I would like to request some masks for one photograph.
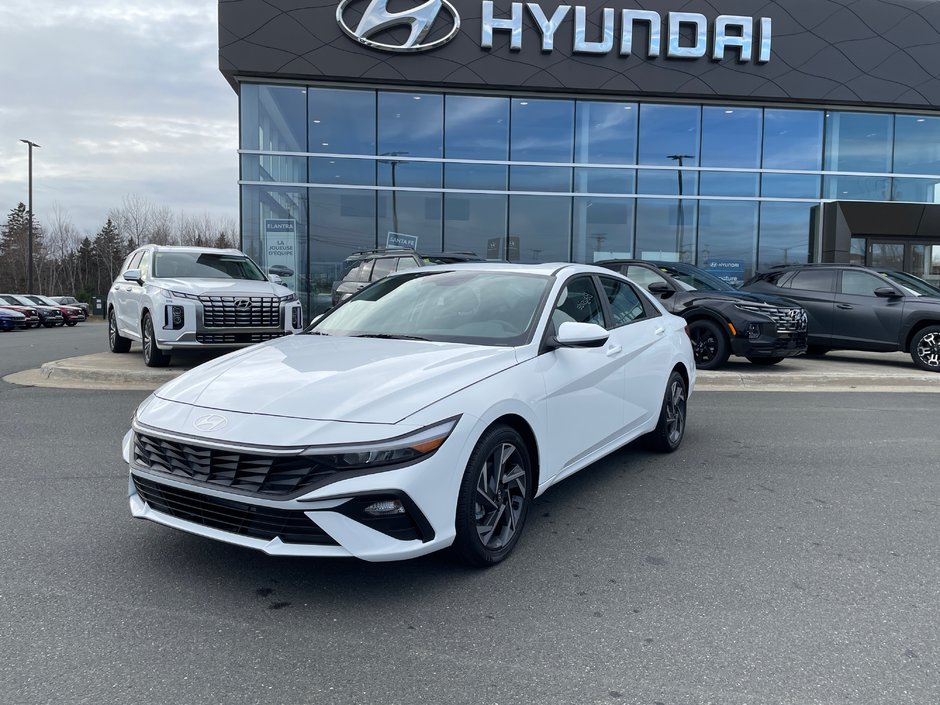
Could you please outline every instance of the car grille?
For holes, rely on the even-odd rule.
[[[135,433],[135,463],[150,470],[251,495],[282,498],[301,492],[310,485],[335,473],[333,468],[319,464],[308,456],[284,456],[242,453],[182,443]]]
[[[173,517],[234,534],[265,540],[279,539],[285,543],[324,545],[339,545],[331,537],[301,511],[285,510],[253,505],[242,502],[214,497],[167,485],[134,475],[133,480],[138,492],[145,502],[155,510]]]
[[[281,337],[286,334],[282,332],[277,332],[273,333],[215,333],[209,334],[197,333],[195,337],[197,342],[205,344],[238,344],[257,343]]]
[[[776,325],[778,333],[791,333],[805,331],[807,326],[806,311],[800,307],[780,307],[765,305],[737,304],[738,308],[745,311],[761,314],[772,319]]]
[[[238,296],[202,295],[198,298],[203,306],[203,322],[206,327],[280,327],[280,303],[276,297],[252,296]]]

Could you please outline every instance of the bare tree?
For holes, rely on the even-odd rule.
[[[125,195],[121,208],[111,209],[108,216],[123,237],[132,239],[136,247],[150,242],[153,229],[154,207],[147,199],[136,194]]]

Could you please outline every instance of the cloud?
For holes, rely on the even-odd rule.
[[[0,81],[6,97],[0,111],[0,211],[5,213],[27,198],[27,148],[18,139],[30,139],[42,146],[34,152],[34,203],[38,219],[49,220],[55,203],[68,212],[79,230],[93,233],[103,224],[110,209],[119,206],[126,195],[135,193],[158,205],[236,218],[238,204],[237,97],[218,70],[216,1],[206,0],[147,2],[140,0],[80,0],[66,5],[57,0],[5,0],[0,9]]]

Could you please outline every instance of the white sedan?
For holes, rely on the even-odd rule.
[[[122,447],[130,469],[129,490],[132,515],[198,535],[282,556],[352,556],[371,561],[408,559],[450,546],[467,562],[484,567],[502,561],[519,541],[531,501],[551,486],[642,435],[656,451],[671,452],[681,444],[686,424],[686,403],[697,373],[684,322],[625,278],[606,269],[578,264],[513,265],[480,263],[420,268],[378,281],[309,326],[303,333],[238,351],[201,366],[160,388],[139,407]]]

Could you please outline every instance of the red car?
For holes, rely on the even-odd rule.
[[[31,307],[25,306],[16,301],[12,296],[4,295],[0,295],[0,308],[8,309],[19,312],[26,316],[25,325],[26,328],[31,328],[40,324],[40,318],[36,309]]]
[[[84,311],[81,307],[66,305],[62,304],[49,297],[38,295],[23,295],[23,297],[31,301],[39,306],[47,306],[59,309],[62,314],[64,325],[73,326],[87,319]]]

